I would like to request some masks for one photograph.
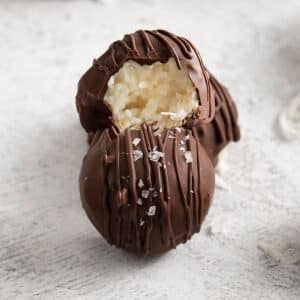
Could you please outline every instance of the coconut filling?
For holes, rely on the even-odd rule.
[[[107,90],[104,96],[104,100],[108,102],[112,108],[115,121],[121,131],[128,127],[133,127],[138,128],[141,123],[146,122],[157,122],[157,126],[161,129],[176,126],[181,126],[184,119],[194,111],[198,106],[198,101],[195,89],[189,77],[187,68],[183,63],[181,69],[178,69],[174,58],[170,58],[166,63],[156,62],[150,65],[141,65],[131,60],[126,62],[115,75],[110,78]]]

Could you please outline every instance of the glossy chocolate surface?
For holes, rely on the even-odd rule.
[[[193,234],[199,231],[202,223],[208,211],[214,191],[214,170],[210,160],[201,144],[192,136],[191,131],[180,127],[165,130],[160,134],[154,131],[153,127],[143,124],[140,130],[135,130],[128,129],[119,134],[113,129],[107,129],[96,133],[86,156],[83,161],[80,177],[80,189],[83,206],[92,222],[105,239],[110,243],[141,256],[161,254],[190,239]]]

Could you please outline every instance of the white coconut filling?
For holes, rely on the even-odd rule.
[[[104,96],[104,100],[108,102],[112,108],[113,112],[113,116],[117,123],[118,127],[122,130],[128,127],[133,126],[138,127],[141,123],[149,121],[156,121],[160,128],[176,126],[182,125],[182,120],[198,107],[198,101],[195,89],[188,75],[187,67],[182,64],[182,68],[178,69],[174,58],[170,58],[167,63],[156,62],[151,65],[141,65],[131,60],[125,63],[115,75],[110,78],[107,90]]]

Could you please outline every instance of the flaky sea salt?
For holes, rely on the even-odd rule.
[[[146,213],[148,216],[154,216],[156,212],[156,207],[154,204],[152,207],[151,205]]]
[[[186,151],[184,154],[186,161],[186,163],[192,163],[193,161],[193,159],[191,151]]]
[[[141,226],[142,227],[145,223],[146,222],[142,219],[140,219],[139,222],[139,226]]]
[[[134,138],[132,142],[133,145],[136,146],[140,143],[141,139],[139,138]]]
[[[137,204],[141,206],[143,203],[142,204],[142,199],[140,198],[137,199]]]
[[[134,161],[136,161],[141,158],[143,157],[143,152],[140,150],[133,150],[133,157]]]
[[[144,183],[142,179],[139,179],[138,183],[138,187],[141,188],[144,186]]]
[[[168,117],[172,120],[183,120],[185,118],[187,113],[185,111],[181,110],[180,111],[175,113],[176,112],[161,112],[162,117],[163,116],[167,116]]]
[[[156,145],[153,150],[154,151],[149,152],[148,154],[148,158],[152,161],[158,162],[158,160],[162,157],[164,157],[164,153],[156,150],[157,149]]]
[[[147,199],[149,197],[150,193],[150,191],[148,190],[142,190],[141,194],[143,198]]]
[[[186,135],[183,139],[186,141],[190,139],[190,136],[188,135]]]

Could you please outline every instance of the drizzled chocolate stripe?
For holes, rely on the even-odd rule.
[[[163,163],[162,171],[163,181],[164,179],[163,190],[162,201],[164,201],[165,202],[161,204],[165,207],[166,211],[165,210],[166,216],[163,216],[166,218],[167,228],[168,239],[167,243],[168,247],[170,242],[172,248],[176,247],[174,235],[171,218],[172,217],[171,206],[171,200],[172,202],[170,190],[171,188],[169,182],[169,178],[167,170],[167,161],[165,155],[162,159],[162,165]],[[169,130],[166,130],[163,140],[158,138],[158,140],[159,148],[163,150],[162,151],[164,154],[166,151],[166,147],[167,139],[169,134]]]
[[[231,141],[238,141],[240,138],[240,133],[238,123],[238,116],[237,112],[236,107],[231,97],[226,88],[219,83],[216,78],[211,75],[210,78],[214,91],[215,95],[215,102],[216,106],[215,111],[215,116],[211,123],[207,124],[198,124],[191,128],[194,136],[198,139],[207,151],[208,154],[214,165],[217,163],[218,155],[223,148]]]

